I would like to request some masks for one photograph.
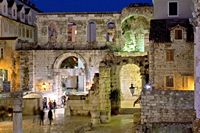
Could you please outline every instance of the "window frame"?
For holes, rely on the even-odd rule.
[[[89,22],[88,20],[87,27],[87,42],[93,43],[91,42],[97,42],[97,25],[95,21],[94,20],[90,20]],[[93,40],[92,35],[92,30],[91,26],[92,28],[91,23],[94,23],[95,27],[95,36],[93,41],[92,38]]]
[[[165,80],[164,84],[165,88],[175,88],[175,80],[174,75],[165,75],[164,81]],[[167,82],[168,84],[168,77],[171,77],[173,81],[172,82],[172,86],[168,86]]]
[[[166,59],[165,57],[166,62],[173,62],[175,58],[174,59],[175,56],[174,55],[175,51],[174,53],[175,50],[173,49],[166,49],[165,52],[166,50],[165,55]],[[173,51],[173,59],[171,58],[172,56],[167,54],[169,53],[167,52],[170,52]]]
[[[0,47],[0,59],[3,59],[5,55],[4,54],[4,48],[2,47]]]
[[[76,37],[77,37],[77,24],[73,22],[68,22],[68,24],[67,24],[67,42],[76,42]],[[73,27],[76,27],[74,33],[73,33]],[[74,37],[74,40],[73,40],[73,37]],[[71,31],[70,33],[69,31]],[[70,28],[72,28],[70,29]],[[74,35],[74,36],[73,35]]]
[[[183,38],[183,30],[181,29],[174,29],[174,40],[183,40],[184,36]],[[178,38],[176,38],[176,31],[181,31],[181,39],[179,39],[179,32],[178,34]]]
[[[179,2],[177,1],[168,1],[168,17],[178,17],[179,15]],[[177,3],[177,14],[175,15],[170,15],[170,3]]]

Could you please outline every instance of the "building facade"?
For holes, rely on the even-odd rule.
[[[22,47],[18,45],[18,42],[25,42],[34,43],[36,40],[36,29],[35,25],[36,19],[36,15],[39,11],[38,9],[34,7],[31,3],[27,1],[13,0],[3,0],[1,1],[0,2],[0,8],[1,6],[0,13],[0,47],[1,51],[0,66],[0,91],[5,91],[7,92],[20,90],[21,87],[20,82],[20,54],[15,50],[20,47]]]
[[[193,31],[193,27],[190,23],[189,19],[193,18],[192,17],[193,7],[193,3],[190,1],[183,1],[154,1],[154,17],[151,21],[150,36],[149,64],[150,66],[150,81],[154,88],[157,89],[183,90],[194,90],[194,55],[193,57],[194,50]],[[160,12],[157,11],[162,7],[167,9]]]
[[[42,94],[47,100],[55,100],[59,103],[62,96],[66,94],[84,95],[88,93],[93,83],[94,74],[98,72],[101,76],[100,66],[108,67],[111,74],[109,76],[109,83],[107,87],[120,90],[122,93],[122,106],[125,108],[132,108],[134,98],[135,100],[140,94],[143,84],[145,83],[148,76],[148,63],[147,52],[149,48],[148,40],[150,21],[152,17],[152,7],[148,5],[134,5],[124,8],[122,12],[103,13],[43,13],[37,15],[37,24],[38,34],[37,32],[38,43],[33,44],[27,43],[21,43],[19,49],[21,52],[22,69],[28,66],[29,74],[28,78],[21,77],[22,81],[22,87],[26,83],[23,79],[29,80],[27,85],[28,91],[33,91]],[[129,88],[133,83],[137,89],[133,97],[129,89]],[[131,76],[127,76],[130,74],[131,72]],[[133,68],[132,70],[128,68]]]

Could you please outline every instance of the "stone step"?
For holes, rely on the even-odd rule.
[[[134,109],[132,108],[122,108],[119,110],[119,114],[133,114],[134,113]]]

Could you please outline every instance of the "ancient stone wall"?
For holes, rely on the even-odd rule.
[[[184,76],[191,76],[193,79],[194,67],[194,47],[193,43],[189,43],[184,40],[180,41],[178,41],[171,43],[154,43],[150,44],[149,59],[149,73],[150,81],[155,88],[158,89],[169,89],[184,90],[184,82],[183,80]],[[174,81],[174,86],[172,87],[167,88],[166,85],[166,76],[172,76]],[[167,55],[166,54],[167,50],[172,50],[174,54],[173,56],[173,60],[171,61],[167,61],[166,57]],[[189,90],[195,89],[194,88],[194,87],[190,87]],[[194,84],[193,82],[189,85]]]
[[[146,92],[142,94],[141,101],[141,122],[142,124],[147,123],[149,124],[154,123],[159,123],[175,122],[173,123],[180,122],[192,122],[194,118],[194,92],[192,91],[185,91],[159,90],[153,90],[150,92]]]
[[[49,49],[53,48],[66,49],[97,49],[105,47],[107,45],[113,45],[119,47],[120,47],[120,43],[119,36],[121,34],[120,27],[120,23],[118,20],[120,14],[116,13],[105,13],[99,14],[100,13],[93,14],[83,13],[77,14],[79,13],[67,13],[65,14],[44,14],[38,15],[37,19],[38,35],[38,45],[43,48]],[[88,42],[87,38],[88,30],[88,24],[91,20],[92,21],[96,24],[96,41],[92,42]],[[68,35],[69,33],[67,32],[68,26],[69,23],[73,23],[76,24],[76,31],[75,40],[74,42],[68,41]],[[115,38],[113,42],[109,42],[106,40],[106,36],[109,29],[108,28],[108,22],[112,22],[116,25],[115,26],[113,30],[114,34],[114,38]],[[52,43],[49,39],[49,26],[53,28],[53,30],[55,33],[55,37],[53,42]]]

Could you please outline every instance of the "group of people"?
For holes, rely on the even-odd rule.
[[[39,121],[40,125],[44,125],[44,119],[45,113],[43,109],[41,109],[39,113],[40,123]],[[53,118],[53,114],[51,109],[49,109],[48,113],[49,125],[51,125]]]
[[[34,105],[33,110],[33,116],[34,114],[33,122],[35,122],[35,120],[37,117],[38,116],[39,117],[39,121],[40,125],[44,125],[45,111],[43,110],[47,109],[49,109],[48,114],[49,125],[53,124],[52,123],[53,118],[53,114],[52,109],[54,109],[54,113],[55,115],[56,103],[54,99],[54,102],[49,101],[48,106],[50,107],[48,108],[47,107],[47,106],[43,100],[43,108],[40,108],[36,109]]]

